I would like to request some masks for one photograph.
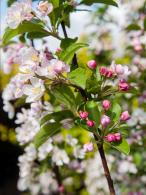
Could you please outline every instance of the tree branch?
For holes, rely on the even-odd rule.
[[[97,145],[101,159],[104,170],[105,176],[107,180],[108,185],[110,193],[110,195],[116,195],[114,187],[113,181],[111,177],[110,172],[108,167],[107,162],[105,155],[104,149],[103,148],[103,144],[97,144]],[[94,137],[97,142],[98,140],[98,139],[94,133]]]

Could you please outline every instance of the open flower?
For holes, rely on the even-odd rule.
[[[20,72],[24,73],[25,74],[34,74],[35,70],[36,70],[38,65],[39,65],[39,55],[37,51],[32,47],[28,48],[29,47],[25,47],[21,49],[20,52],[20,66],[19,68]]]
[[[55,78],[56,76],[63,73],[68,72],[70,71],[70,67],[63,62],[59,60],[55,59],[53,59],[47,62],[49,63],[47,64],[46,65],[37,67],[37,69],[36,73],[40,76],[44,76],[51,79]]]
[[[7,23],[10,28],[14,29],[18,27],[20,23],[24,21],[25,20],[31,20],[33,16],[31,13],[32,10],[31,5],[31,0],[24,0],[20,2],[17,2],[13,3],[11,7],[8,10],[7,19]]]
[[[111,65],[111,69],[113,70],[114,74],[118,76],[119,79],[127,79],[128,77],[131,73],[131,72],[128,67],[129,66],[123,66],[120,64],[115,64],[114,60]]]
[[[48,3],[48,1],[40,1],[38,6],[38,10],[44,15],[48,15],[49,14],[53,11],[53,7],[52,3]]]
[[[26,102],[34,102],[40,100],[40,99],[43,95],[45,90],[44,84],[42,80],[34,77],[33,76],[30,80],[31,84],[28,84],[24,85],[23,92],[23,93],[29,97],[26,98]]]

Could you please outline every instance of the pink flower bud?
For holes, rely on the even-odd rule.
[[[108,142],[112,142],[116,141],[116,138],[114,134],[109,134],[105,137]]]
[[[106,69],[108,68],[101,66],[103,67],[100,67],[99,71],[102,76],[106,76],[108,70]]]
[[[83,148],[85,152],[89,152],[93,151],[93,143],[87,143],[85,144],[84,144]]]
[[[118,85],[120,91],[128,91],[130,87],[130,85],[124,80],[120,80],[119,84]]]
[[[128,111],[124,111],[121,115],[120,119],[123,121],[126,121],[130,119],[130,115],[129,115]]]
[[[95,60],[91,60],[87,62],[87,66],[91,69],[96,69],[97,65],[96,61]]]
[[[102,105],[104,109],[105,110],[109,110],[109,109],[111,106],[111,104],[109,100],[104,100],[102,103]]]
[[[108,78],[111,78],[113,75],[113,71],[109,69],[107,69],[107,72],[105,76]]]
[[[81,119],[86,119],[88,116],[89,115],[88,112],[84,111],[80,111],[79,114]]]
[[[87,124],[88,127],[93,127],[95,124],[95,122],[91,120],[87,120],[86,124]]]
[[[115,136],[116,141],[120,141],[122,138],[120,133],[116,133],[114,134]]]
[[[110,118],[108,116],[104,115],[103,115],[101,119],[101,125],[105,128],[109,125],[110,121]]]
[[[59,186],[58,190],[60,193],[64,193],[65,189],[63,185],[62,185],[60,186]]]
[[[103,67],[100,67],[99,71],[101,75],[107,77],[107,78],[111,78],[113,76],[114,72],[112,70],[102,66]]]

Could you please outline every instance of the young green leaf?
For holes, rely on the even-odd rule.
[[[62,110],[64,111],[60,111],[52,113],[46,115],[41,119],[40,123],[41,127],[43,125],[50,120],[53,119],[56,121],[54,122],[60,122],[62,120],[69,118],[73,118],[74,117],[72,112],[68,110]]]
[[[68,78],[70,81],[72,83],[84,89],[86,88],[86,82],[89,77],[90,79],[90,77],[92,73],[90,70],[84,68],[80,68],[80,67],[74,70],[68,74]]]
[[[69,64],[71,63],[74,55],[80,48],[87,47],[88,45],[89,44],[81,43],[73,43],[75,44],[71,44],[68,48],[67,46],[66,50],[63,50],[60,55],[60,59],[66,63]]]
[[[127,155],[130,153],[130,147],[127,141],[125,141],[127,140],[123,138],[120,142],[116,142],[111,144],[113,148],[114,148],[123,153]]]
[[[61,41],[61,45],[60,45],[62,49],[66,49],[69,45],[74,44],[77,40],[79,38],[70,39],[72,38],[66,38]]]
[[[34,21],[24,21],[23,23],[19,25],[16,29],[11,29],[8,27],[5,31],[4,36],[3,34],[3,38],[2,40],[4,45],[5,45],[13,38],[18,35],[28,32],[38,32],[46,34],[47,37],[47,33],[49,37],[50,33],[45,30],[44,31],[43,25]]]
[[[58,123],[48,123],[42,126],[40,130],[36,135],[34,139],[34,144],[36,148],[40,147],[45,141],[47,141],[48,138],[52,136],[57,132],[60,130],[60,125],[61,127],[60,123],[56,122]]]
[[[76,110],[76,100],[74,94],[70,88],[66,85],[61,84],[53,87],[52,86],[52,91],[53,95],[56,97],[56,100],[63,104],[68,108],[72,110],[74,113]]]
[[[115,121],[119,120],[121,113],[121,109],[120,105],[116,102],[113,102],[112,104],[112,108],[111,109],[113,117],[112,115],[113,118],[113,121]]]
[[[88,5],[92,5],[94,3],[102,3],[108,5],[110,5],[118,7],[118,4],[113,0],[84,0],[80,3]]]
[[[128,25],[126,28],[127,31],[136,30],[141,30],[141,27],[137,24],[131,23],[133,24]]]
[[[89,114],[89,119],[90,119],[96,122],[96,127],[98,127],[100,123],[100,114],[97,103],[93,101],[89,101],[89,103],[88,101],[85,107],[87,112],[88,110]]]

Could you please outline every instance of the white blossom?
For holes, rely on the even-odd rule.
[[[48,139],[47,141],[38,148],[38,156],[39,160],[44,160],[47,156],[53,149],[52,139]]]
[[[52,161],[58,166],[62,166],[64,164],[68,164],[70,160],[66,152],[64,151],[66,150],[59,149],[56,145],[53,149]]]
[[[6,18],[8,26],[13,29],[17,28],[21,22],[22,23],[25,20],[31,20],[33,16],[31,13],[32,10],[31,5],[31,0],[24,0],[20,2],[16,2],[12,4],[10,8],[8,8],[7,19]]]
[[[30,80],[31,84],[28,84],[24,85],[23,92],[26,96],[27,94],[26,102],[34,102],[40,100],[41,97],[43,96],[45,89],[44,85],[43,80],[39,79],[35,77],[32,77]]]

